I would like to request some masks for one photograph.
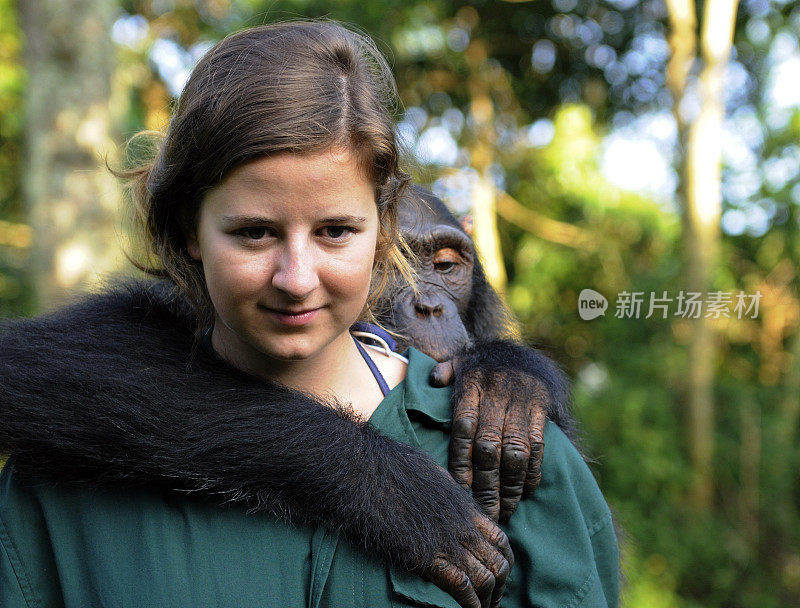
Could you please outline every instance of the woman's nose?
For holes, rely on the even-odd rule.
[[[299,301],[306,299],[319,286],[319,279],[314,258],[313,252],[307,243],[293,242],[287,242],[283,248],[279,257],[278,266],[272,278],[272,285],[292,299]]]

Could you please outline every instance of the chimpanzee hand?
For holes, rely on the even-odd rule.
[[[571,430],[571,421],[567,413],[567,384],[563,374],[551,360],[538,352],[507,341],[481,343],[473,350],[459,355],[452,361],[438,364],[431,373],[431,384],[442,386],[454,381],[454,404],[449,463],[450,472],[457,482],[473,491],[475,498],[490,517],[505,523],[515,510],[521,497],[530,495],[539,484],[544,444],[543,437],[545,419],[547,414]]]
[[[507,578],[514,564],[514,559],[506,534],[483,514],[475,513],[474,524],[481,535],[472,535],[463,543],[464,551],[462,555],[450,557],[442,554],[437,555],[431,564],[423,568],[421,574],[453,597],[464,608],[494,608],[498,606],[503,595]]]

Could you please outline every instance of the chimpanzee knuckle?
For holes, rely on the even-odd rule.
[[[502,548],[509,546],[507,537],[503,531],[495,522],[484,516],[477,515],[474,520],[476,526],[481,533],[484,539],[492,546],[499,550],[508,558]]]
[[[528,427],[529,431],[529,435],[531,443],[536,442],[542,442],[543,440],[544,430],[546,422],[546,411],[542,408],[536,408],[531,417],[530,423]]]
[[[509,569],[508,561],[505,558],[496,548],[492,547],[488,557],[482,560],[484,566],[491,574],[495,581],[501,578],[504,580],[508,573]]]
[[[468,440],[459,440],[451,439],[448,462],[448,469],[450,474],[456,482],[468,489],[471,487],[473,479],[473,471],[471,459],[471,442]]]
[[[527,471],[530,451],[522,447],[512,447],[504,446],[502,451],[501,464],[501,483],[509,485],[521,485]]]
[[[487,531],[484,536],[503,556],[509,563],[509,567],[513,567],[513,553],[507,536],[497,525],[490,521],[492,525],[492,529]]]
[[[485,436],[475,439],[473,446],[473,463],[476,469],[483,470],[490,470],[497,469],[500,463],[501,449],[501,443],[499,438],[491,438]]]
[[[511,566],[506,558],[500,555],[496,561],[490,569],[495,579],[495,585],[504,585],[511,571]]]
[[[473,492],[476,497],[488,496],[499,497],[500,485],[500,477],[498,469],[485,470],[475,469],[473,472]]]
[[[507,413],[503,428],[503,435],[502,440],[504,445],[526,449],[529,444],[531,431],[531,421],[527,415],[524,416],[512,417]]]
[[[504,499],[518,499],[522,494],[525,480],[527,477],[527,466],[522,471],[522,475],[512,478],[504,478],[501,482],[499,489],[499,494],[501,501]]]
[[[471,489],[473,481],[472,469],[468,466],[458,466],[450,465],[449,470],[451,477],[463,488],[467,490]]]
[[[487,569],[483,568],[472,577],[471,576],[473,585],[479,598],[485,598],[485,601],[482,601],[482,605],[487,604],[495,585],[495,578]]]
[[[483,513],[488,517],[495,521],[497,521],[500,515],[500,505],[499,498],[496,493],[491,495],[485,494],[477,495],[473,494],[476,501],[480,506]]]
[[[472,441],[477,431],[478,423],[477,413],[469,412],[455,413],[451,428],[451,438],[468,439]]]
[[[499,481],[492,479],[487,480],[480,471],[473,474],[473,485],[472,483],[473,496],[480,505],[485,513],[494,519],[497,517],[499,508]]]
[[[458,593],[462,594],[474,589],[473,583],[468,575],[462,571],[459,571],[457,576],[459,577],[454,581],[455,583],[454,588]]]
[[[541,481],[541,472],[539,471],[527,474],[526,481],[524,486],[523,495],[525,498],[530,497],[539,485]]]
[[[432,582],[438,587],[454,597],[462,608],[480,608],[481,604],[473,588],[468,576],[453,564],[441,558],[436,560],[429,570],[425,574],[426,578]]]

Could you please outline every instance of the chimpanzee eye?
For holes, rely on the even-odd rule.
[[[443,247],[435,251],[432,262],[435,270],[440,273],[445,274],[454,270],[462,260],[460,254],[454,249],[450,247]]]

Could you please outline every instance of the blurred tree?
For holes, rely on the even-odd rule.
[[[20,61],[21,40],[16,11],[13,0],[0,0],[0,317],[23,314],[29,309],[30,289],[24,272],[33,235],[29,227],[24,223],[25,215],[19,201],[20,165],[20,145],[22,125],[21,111],[24,76]]]
[[[684,228],[683,236],[687,291],[702,294],[711,291],[714,268],[719,261],[718,256],[722,207],[721,160],[722,131],[724,114],[723,83],[726,66],[732,51],[737,0],[706,0],[700,42],[703,66],[699,79],[700,108],[696,117],[684,118],[685,109],[682,105],[687,93],[688,75],[696,58],[697,38],[696,11],[693,0],[667,0],[673,32],[670,41],[673,53],[667,70],[668,82],[674,97],[673,109],[679,129],[679,138],[683,145],[682,196]],[[711,318],[703,314],[692,320],[693,336],[689,350],[688,368],[690,376],[688,387],[690,448],[694,474],[691,496],[694,505],[707,510],[711,507],[713,492],[712,462],[714,447],[714,422],[713,389],[716,364],[716,350]]]
[[[119,267],[121,258],[114,229],[118,212],[118,201],[113,181],[98,165],[105,154],[113,151],[109,113],[110,80],[115,56],[109,34],[115,13],[114,4],[102,0],[39,0],[18,3],[25,38],[24,61],[28,77],[25,101],[24,167],[22,190],[30,224],[37,237],[34,241],[30,267],[39,306],[51,306],[59,302],[67,292],[91,283],[100,275]]]

